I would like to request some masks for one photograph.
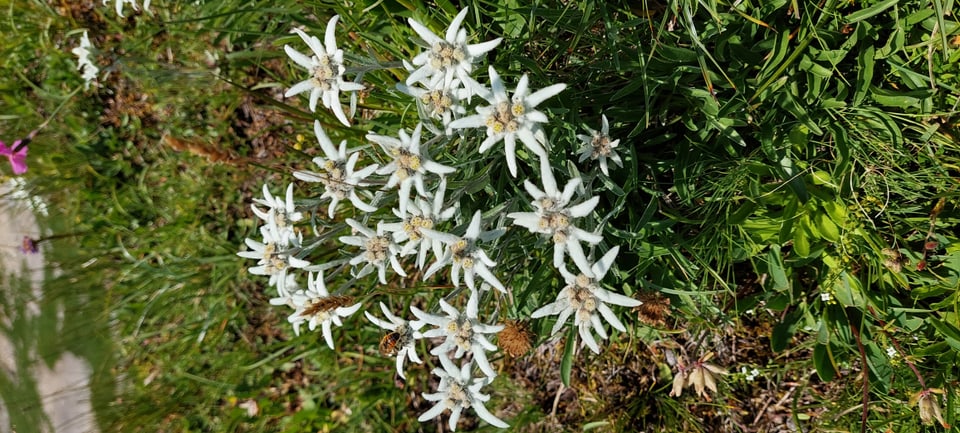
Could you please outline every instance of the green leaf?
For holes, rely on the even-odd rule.
[[[875,49],[873,45],[869,45],[861,51],[857,59],[858,63],[858,74],[854,91],[854,98],[853,105],[860,105],[866,96],[870,93],[870,89],[873,78]]]
[[[814,346],[813,358],[814,364],[817,372],[822,381],[827,382],[831,381],[836,376],[837,370],[833,362],[830,345],[818,344]]]
[[[838,242],[840,239],[840,233],[838,228],[826,213],[819,212],[814,215],[814,221],[822,238],[831,242]]]
[[[798,309],[786,315],[783,320],[774,327],[771,334],[771,349],[775,352],[779,352],[787,348],[793,335],[796,330],[798,322],[802,316],[802,311]]]
[[[767,257],[768,271],[773,284],[772,288],[778,291],[782,291],[789,288],[789,281],[785,271],[780,248],[780,245],[772,244],[768,252]]]
[[[847,16],[846,22],[851,24],[868,19],[883,12],[897,4],[900,0],[884,0],[868,8],[860,10]]]
[[[956,326],[932,317],[928,317],[927,322],[935,328],[945,339],[948,344],[956,350],[960,350],[960,330]]]
[[[561,362],[561,380],[564,386],[570,387],[570,377],[576,341],[576,327],[568,327],[569,331],[564,349],[564,353]]]
[[[801,224],[796,226],[795,230],[793,232],[793,251],[797,253],[801,257],[806,257],[810,255],[811,251],[811,244],[806,231]]]

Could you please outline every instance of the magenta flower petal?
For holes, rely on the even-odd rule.
[[[7,156],[13,169],[14,174],[20,175],[27,171],[26,157],[29,146],[25,146],[17,152],[12,151],[21,143],[21,139],[13,143],[12,148],[9,148],[0,140],[0,154]]]

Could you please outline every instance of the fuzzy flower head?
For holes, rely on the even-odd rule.
[[[350,260],[350,264],[355,266],[361,263],[365,263],[364,267],[355,275],[360,278],[372,272],[374,268],[378,270],[379,281],[383,284],[387,284],[385,273],[388,262],[398,275],[407,276],[397,258],[400,249],[394,242],[382,224],[378,224],[376,232],[366,227],[361,223],[348,217],[346,221],[356,234],[352,236],[343,236],[338,239],[345,244],[360,247],[362,252]]]
[[[367,139],[379,145],[393,158],[391,162],[377,170],[377,174],[390,175],[386,188],[391,188],[399,184],[399,205],[401,213],[405,213],[408,206],[411,187],[415,187],[419,196],[428,196],[424,184],[424,175],[428,172],[443,176],[442,175],[453,173],[455,169],[432,161],[426,153],[422,151],[420,141],[421,137],[422,123],[418,123],[410,136],[403,130],[399,130],[399,139],[393,137],[371,134],[367,134]]]
[[[589,268],[586,257],[580,245],[581,240],[595,246],[603,239],[599,235],[585,231],[573,225],[573,219],[589,215],[599,202],[599,195],[575,205],[570,204],[577,187],[581,182],[581,178],[572,178],[560,192],[549,166],[544,158],[541,168],[544,187],[542,191],[529,181],[524,181],[524,187],[534,200],[531,202],[536,212],[516,212],[506,215],[514,220],[514,224],[527,228],[530,232],[546,234],[551,238],[554,244],[554,266],[562,269],[564,255],[567,251],[581,268]]]
[[[457,423],[463,410],[472,408],[481,419],[498,428],[509,428],[508,424],[491,413],[485,408],[484,403],[490,399],[489,395],[479,392],[488,382],[488,378],[473,378],[472,373],[472,362],[468,361],[462,367],[457,368],[453,361],[443,355],[439,357],[443,368],[434,368],[433,373],[441,379],[436,393],[424,393],[423,397],[429,401],[436,402],[432,408],[421,414],[418,420],[423,422],[437,417],[449,408],[451,412],[449,426],[452,431],[456,430]]]
[[[481,323],[478,317],[478,310],[479,294],[473,292],[469,298],[466,311],[461,312],[441,298],[440,305],[446,316],[438,316],[423,312],[415,307],[410,307],[414,314],[421,322],[437,327],[423,333],[424,337],[430,338],[437,337],[445,337],[444,342],[432,349],[430,353],[442,358],[447,357],[447,353],[454,349],[454,358],[458,359],[467,353],[472,353],[474,359],[483,373],[492,379],[497,375],[487,359],[486,351],[496,351],[497,347],[490,342],[484,334],[493,334],[503,330],[503,325],[489,325]]]
[[[260,275],[265,275],[270,277],[269,285],[277,287],[280,296],[284,296],[290,293],[287,288],[291,281],[288,272],[292,269],[302,269],[310,265],[308,261],[295,257],[295,253],[300,250],[300,236],[292,237],[281,233],[276,224],[268,223],[260,227],[263,242],[248,238],[244,242],[251,250],[237,253],[239,257],[258,259],[257,265],[248,269],[249,274]]]
[[[604,339],[608,337],[601,321],[601,317],[617,330],[626,333],[626,328],[607,304],[612,304],[629,307],[639,306],[641,302],[632,298],[605,290],[599,284],[612,265],[620,247],[615,247],[589,268],[580,267],[580,275],[574,275],[563,267],[559,268],[567,284],[559,293],[555,301],[540,308],[532,313],[533,319],[550,315],[559,315],[551,333],[555,334],[562,328],[569,317],[573,316],[574,324],[577,327],[583,343],[595,353],[599,353],[599,347],[591,332],[591,329]]]
[[[298,29],[293,29],[313,52],[312,56],[306,55],[285,44],[284,49],[288,56],[298,65],[304,68],[311,74],[309,78],[294,85],[285,93],[285,98],[309,91],[309,107],[311,111],[316,111],[317,100],[322,100],[323,105],[332,111],[339,121],[346,126],[351,126],[343,110],[339,97],[339,91],[355,91],[364,89],[362,84],[344,81],[343,76],[345,69],[343,65],[343,51],[337,48],[335,36],[335,26],[340,16],[335,14],[328,22],[325,33],[325,38],[323,42],[314,36],[310,36]]]
[[[603,174],[609,176],[608,167],[608,160],[622,168],[622,161],[616,150],[620,140],[611,140],[609,133],[609,124],[605,115],[602,115],[602,127],[600,131],[597,131],[587,128],[590,135],[577,135],[583,144],[580,150],[580,156],[579,161],[583,162],[587,160],[599,160],[601,170]]]
[[[417,68],[408,77],[405,83],[409,86],[417,82],[423,83],[430,90],[454,89],[460,83],[466,84],[473,82],[470,76],[473,70],[473,65],[486,53],[493,49],[501,42],[502,38],[498,38],[490,41],[477,44],[467,44],[467,37],[466,30],[460,28],[469,8],[464,8],[452,21],[443,38],[435,34],[423,25],[415,20],[409,18],[409,23],[420,38],[427,44],[429,49],[421,53],[412,59],[413,66]]]
[[[454,129],[486,127],[487,137],[480,145],[479,150],[483,154],[499,141],[504,141],[506,159],[511,175],[516,176],[516,140],[518,139],[532,152],[542,159],[546,159],[546,151],[541,143],[545,143],[546,139],[541,125],[549,120],[543,112],[534,109],[543,101],[559,93],[566,88],[566,84],[555,84],[530,94],[528,75],[524,74],[519,81],[512,96],[508,96],[507,91],[497,72],[490,66],[489,72],[492,90],[482,95],[491,105],[477,108],[477,113],[451,122],[450,127]]]
[[[267,185],[263,185],[263,198],[254,198],[251,207],[255,215],[266,223],[275,225],[280,243],[289,246],[290,240],[296,237],[293,224],[304,219],[303,213],[297,211],[293,199],[293,184],[289,184],[287,188],[285,197],[276,197],[271,194]],[[265,208],[258,207],[265,206]]]
[[[405,379],[403,365],[406,359],[419,364],[423,363],[417,354],[414,346],[415,340],[424,337],[418,330],[424,323],[419,321],[409,322],[392,314],[386,305],[381,302],[380,307],[387,320],[380,319],[367,312],[363,312],[369,321],[390,332],[382,338],[380,345],[380,353],[385,356],[396,356],[396,367],[398,375]]]
[[[330,348],[334,349],[332,334],[332,325],[342,326],[341,317],[348,317],[360,309],[361,303],[351,304],[354,298],[348,296],[330,295],[326,289],[322,272],[315,279],[312,272],[309,276],[308,288],[304,290],[299,290],[291,296],[272,299],[271,304],[287,304],[297,310],[287,318],[294,327],[295,334],[299,336],[301,324],[307,323],[309,331],[314,331],[319,325],[322,329],[324,338]]]
[[[396,223],[387,223],[383,226],[389,231],[393,233],[395,242],[402,243],[401,256],[417,253],[417,267],[422,269],[426,261],[427,256],[431,250],[438,259],[443,255],[442,243],[439,239],[431,238],[421,229],[433,229],[438,223],[449,220],[456,211],[456,207],[444,208],[444,197],[446,186],[446,181],[443,177],[432,199],[424,199],[418,196],[414,201],[414,205],[407,207],[406,214],[395,208],[393,213],[403,221]]]
[[[329,197],[331,201],[328,211],[328,217],[333,218],[338,202],[347,198],[358,209],[364,212],[375,212],[377,208],[363,202],[357,194],[357,188],[369,185],[363,181],[377,169],[377,165],[372,165],[358,171],[354,170],[360,156],[359,152],[353,152],[348,156],[346,145],[346,139],[342,141],[338,150],[323,130],[319,121],[315,121],[315,132],[319,143],[326,157],[317,157],[313,159],[314,163],[321,168],[322,172],[298,171],[293,173],[294,177],[303,181],[320,183],[326,188],[320,199]]]
[[[459,276],[462,269],[467,286],[472,290],[476,290],[475,276],[479,276],[485,281],[502,292],[507,292],[504,286],[490,270],[496,265],[477,244],[480,239],[488,240],[497,236],[497,232],[480,232],[481,213],[479,209],[475,214],[463,237],[461,237],[424,228],[420,230],[433,239],[438,239],[447,246],[444,255],[428,268],[424,275],[424,279],[428,278],[445,266],[451,264],[451,276],[455,285],[459,287]]]
[[[71,52],[78,57],[78,65],[77,69],[82,71],[82,77],[85,82],[85,89],[89,88],[90,83],[96,79],[100,69],[95,65],[91,59],[91,53],[90,49],[93,48],[88,36],[87,30],[82,35],[79,46],[72,49]],[[148,1],[145,5],[149,5]]]
[[[403,93],[416,98],[421,119],[425,121],[432,119],[440,120],[444,129],[443,133],[449,135],[450,131],[449,125],[455,117],[462,117],[466,112],[466,108],[462,105],[462,101],[468,98],[471,94],[470,90],[460,87],[459,79],[453,79],[453,89],[442,88],[429,90],[416,86],[409,86],[402,84],[397,84],[397,89]],[[428,129],[439,135],[440,131],[436,130],[428,123]]]

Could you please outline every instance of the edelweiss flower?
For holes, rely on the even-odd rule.
[[[472,353],[479,367],[488,377],[493,378],[496,374],[488,360],[485,351],[496,351],[496,347],[482,334],[493,334],[503,330],[503,325],[489,325],[479,322],[478,311],[479,294],[473,291],[468,301],[466,313],[462,313],[441,298],[440,303],[441,309],[447,313],[447,317],[428,314],[411,305],[412,312],[423,322],[438,327],[423,333],[424,337],[430,338],[445,336],[444,342],[430,350],[431,354],[444,358],[448,352],[455,349],[454,358],[459,359],[466,353]]]
[[[446,181],[443,177],[431,202],[419,197],[415,198],[415,205],[407,208],[407,213],[402,212],[395,208],[394,213],[403,222],[383,224],[384,228],[394,234],[394,241],[403,244],[400,254],[402,256],[414,253],[419,248],[417,263],[418,268],[422,269],[425,263],[426,257],[432,247],[435,256],[438,260],[443,254],[441,240],[428,237],[421,229],[433,229],[438,223],[449,220],[455,212],[456,208],[443,208],[443,203],[446,185]]]
[[[325,39],[323,43],[317,38],[309,35],[298,29],[293,29],[309,47],[313,52],[314,56],[308,56],[299,52],[288,45],[284,45],[284,50],[293,61],[312,74],[309,78],[294,85],[284,94],[285,98],[305,92],[310,91],[309,107],[312,112],[316,110],[317,101],[322,99],[323,105],[333,111],[338,120],[346,126],[350,126],[339,99],[339,91],[355,91],[364,89],[363,85],[342,80],[345,69],[343,65],[343,51],[337,48],[335,37],[335,26],[340,16],[334,15],[328,22],[325,33]]]
[[[347,306],[353,302],[353,298],[348,296],[330,295],[326,289],[322,272],[316,278],[310,273],[307,290],[299,290],[291,296],[272,299],[271,304],[278,305],[290,304],[296,311],[288,317],[288,321],[293,325],[296,336],[300,334],[300,325],[306,322],[311,332],[321,325],[324,338],[330,348],[334,349],[331,328],[331,324],[342,326],[340,318],[352,315],[361,307],[360,303]]]
[[[586,257],[580,245],[580,240],[596,246],[603,237],[583,230],[572,225],[572,219],[589,215],[599,202],[599,196],[595,196],[579,204],[570,206],[570,202],[581,179],[573,178],[566,184],[562,193],[557,189],[557,185],[549,166],[543,158],[541,168],[544,187],[543,192],[529,181],[524,181],[524,187],[534,200],[532,204],[536,210],[535,212],[514,212],[506,215],[514,220],[514,224],[527,228],[532,232],[550,235],[554,243],[554,266],[562,269],[564,253],[568,251],[580,268],[589,268]]]
[[[377,169],[377,165],[371,165],[359,171],[353,171],[360,155],[358,151],[347,156],[346,140],[342,141],[338,150],[322,129],[319,121],[315,121],[315,133],[326,158],[320,157],[313,158],[313,162],[323,170],[323,174],[307,171],[297,171],[292,174],[298,179],[309,182],[320,182],[326,188],[320,198],[331,197],[331,203],[328,210],[329,217],[333,218],[337,203],[347,197],[357,209],[366,212],[372,212],[378,209],[361,201],[355,188],[369,186],[363,180]]]
[[[590,330],[594,329],[601,338],[606,339],[607,335],[600,320],[600,315],[616,329],[626,333],[626,329],[607,304],[635,307],[642,303],[638,300],[608,291],[600,287],[599,283],[611,267],[617,254],[619,247],[615,247],[589,268],[580,267],[581,274],[575,276],[563,267],[559,268],[567,284],[557,296],[556,301],[546,305],[533,312],[531,317],[536,318],[552,315],[559,315],[551,333],[556,334],[563,326],[570,316],[574,316],[574,325],[578,327],[579,333],[583,341],[593,352],[599,353],[599,347]]]
[[[583,143],[580,153],[579,161],[582,162],[588,159],[595,160],[600,159],[600,167],[603,174],[609,176],[607,159],[622,168],[622,161],[620,157],[616,152],[616,148],[621,140],[611,140],[609,133],[609,124],[605,115],[602,115],[602,127],[600,132],[587,128],[591,135],[576,135]]]
[[[393,157],[393,161],[377,170],[377,174],[391,174],[385,187],[390,188],[399,184],[399,205],[401,213],[405,213],[408,205],[411,186],[415,186],[419,196],[427,196],[422,176],[428,171],[440,175],[453,173],[456,169],[432,161],[426,153],[421,151],[420,143],[422,123],[418,123],[410,137],[403,129],[399,130],[399,139],[387,136],[368,134],[367,139],[378,144]]]
[[[458,79],[453,79],[453,89],[442,89],[428,90],[420,87],[397,84],[398,90],[417,99],[421,120],[436,119],[441,120],[444,129],[443,134],[449,135],[451,130],[449,126],[454,116],[459,117],[465,114],[466,110],[460,102],[472,95],[468,89],[460,88]],[[429,123],[426,127],[439,136],[441,131],[437,131]]]
[[[100,69],[95,65],[91,59],[91,51],[92,45],[89,39],[87,30],[84,32],[79,46],[72,49],[71,52],[78,57],[78,65],[77,69],[82,71],[82,77],[85,82],[85,89],[89,88],[90,83],[96,79]],[[148,1],[145,5],[149,5]],[[118,7],[122,8],[122,5]]]
[[[115,9],[118,16],[123,17],[122,11],[125,3],[130,3],[135,11],[140,11],[135,0],[115,0]],[[143,4],[144,10],[149,10],[151,0],[145,0]],[[103,0],[103,5],[107,5],[110,0]]]
[[[485,408],[484,403],[490,399],[489,395],[483,394],[479,391],[488,383],[488,378],[472,378],[472,362],[466,362],[461,368],[457,368],[453,361],[444,356],[439,356],[443,368],[434,368],[433,373],[441,379],[436,393],[423,393],[425,400],[437,402],[433,407],[421,415],[418,420],[423,422],[437,417],[447,409],[451,410],[449,426],[452,431],[456,431],[456,426],[463,409],[472,408],[481,419],[498,428],[508,428],[509,424],[496,417]]]
[[[473,69],[473,65],[481,56],[494,48],[501,42],[502,38],[498,38],[487,42],[470,45],[466,43],[466,30],[460,28],[469,8],[464,8],[452,21],[445,34],[445,38],[441,38],[421,24],[413,19],[409,19],[409,23],[415,31],[428,45],[429,50],[421,53],[412,59],[412,64],[420,68],[413,71],[406,81],[407,86],[417,82],[423,82],[428,89],[436,90],[456,88],[455,78],[459,79],[460,83],[467,84],[468,91],[473,81],[470,76]]]
[[[519,138],[527,148],[542,159],[546,159],[546,152],[541,143],[545,143],[546,139],[540,124],[549,121],[545,114],[534,109],[543,101],[559,93],[566,88],[566,84],[555,84],[528,95],[528,77],[525,73],[518,83],[512,97],[508,97],[506,89],[492,65],[489,69],[492,92],[482,95],[491,105],[477,108],[477,113],[451,122],[450,127],[454,129],[487,127],[487,137],[480,145],[479,150],[482,154],[499,141],[504,141],[507,162],[511,175],[516,176],[516,139]]]
[[[400,249],[385,232],[383,224],[378,224],[376,233],[359,222],[348,218],[346,221],[348,225],[361,235],[357,236],[343,236],[338,239],[346,244],[363,248],[362,252],[350,260],[350,264],[355,266],[362,262],[367,264],[355,275],[358,279],[372,272],[373,268],[377,268],[380,284],[387,284],[385,275],[386,265],[389,261],[395,272],[403,277],[407,276],[397,258]]]
[[[386,356],[396,355],[396,368],[400,377],[404,379],[403,363],[407,358],[419,364],[423,363],[417,354],[414,346],[415,340],[424,337],[417,330],[423,326],[423,322],[417,321],[409,322],[392,314],[384,303],[380,301],[380,307],[388,321],[381,320],[365,311],[364,313],[368,320],[380,327],[391,332],[381,342],[380,349],[381,353]]]
[[[494,276],[490,269],[496,265],[477,244],[478,239],[495,238],[494,232],[481,232],[480,228],[481,220],[481,212],[477,210],[463,237],[422,228],[421,232],[431,238],[439,240],[447,245],[444,255],[428,268],[423,278],[427,279],[447,264],[452,264],[451,271],[451,277],[455,285],[459,287],[459,275],[462,268],[464,272],[464,278],[467,285],[471,290],[475,290],[475,275],[479,275],[485,281],[502,292],[506,292],[504,285]]]
[[[275,224],[280,243],[285,246],[289,245],[289,239],[296,237],[294,228],[291,224],[304,219],[304,215],[300,212],[297,212],[293,200],[293,184],[288,185],[285,199],[273,196],[270,192],[268,186],[264,183],[263,190],[264,199],[254,198],[251,207],[255,215],[262,220],[269,224]],[[268,207],[265,209],[261,209],[258,204]]]
[[[259,228],[263,237],[263,243],[249,238],[245,239],[245,244],[252,250],[237,252],[238,256],[246,258],[259,259],[257,265],[248,269],[249,274],[260,275],[266,275],[270,277],[269,284],[277,287],[280,297],[289,294],[288,288],[290,283],[287,272],[291,269],[301,269],[309,266],[310,262],[295,257],[294,253],[299,250],[300,244],[299,236],[290,237],[280,234],[276,224],[268,223]]]

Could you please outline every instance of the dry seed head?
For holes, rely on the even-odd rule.
[[[665,319],[670,315],[670,299],[662,295],[658,292],[641,292],[638,297],[642,304],[634,308],[638,315],[638,319],[642,322],[650,326],[665,327],[666,323]]]
[[[510,320],[504,323],[504,328],[498,335],[498,345],[503,351],[512,357],[519,357],[525,354],[531,349],[533,340],[533,335],[528,326],[525,322],[514,320]]]

